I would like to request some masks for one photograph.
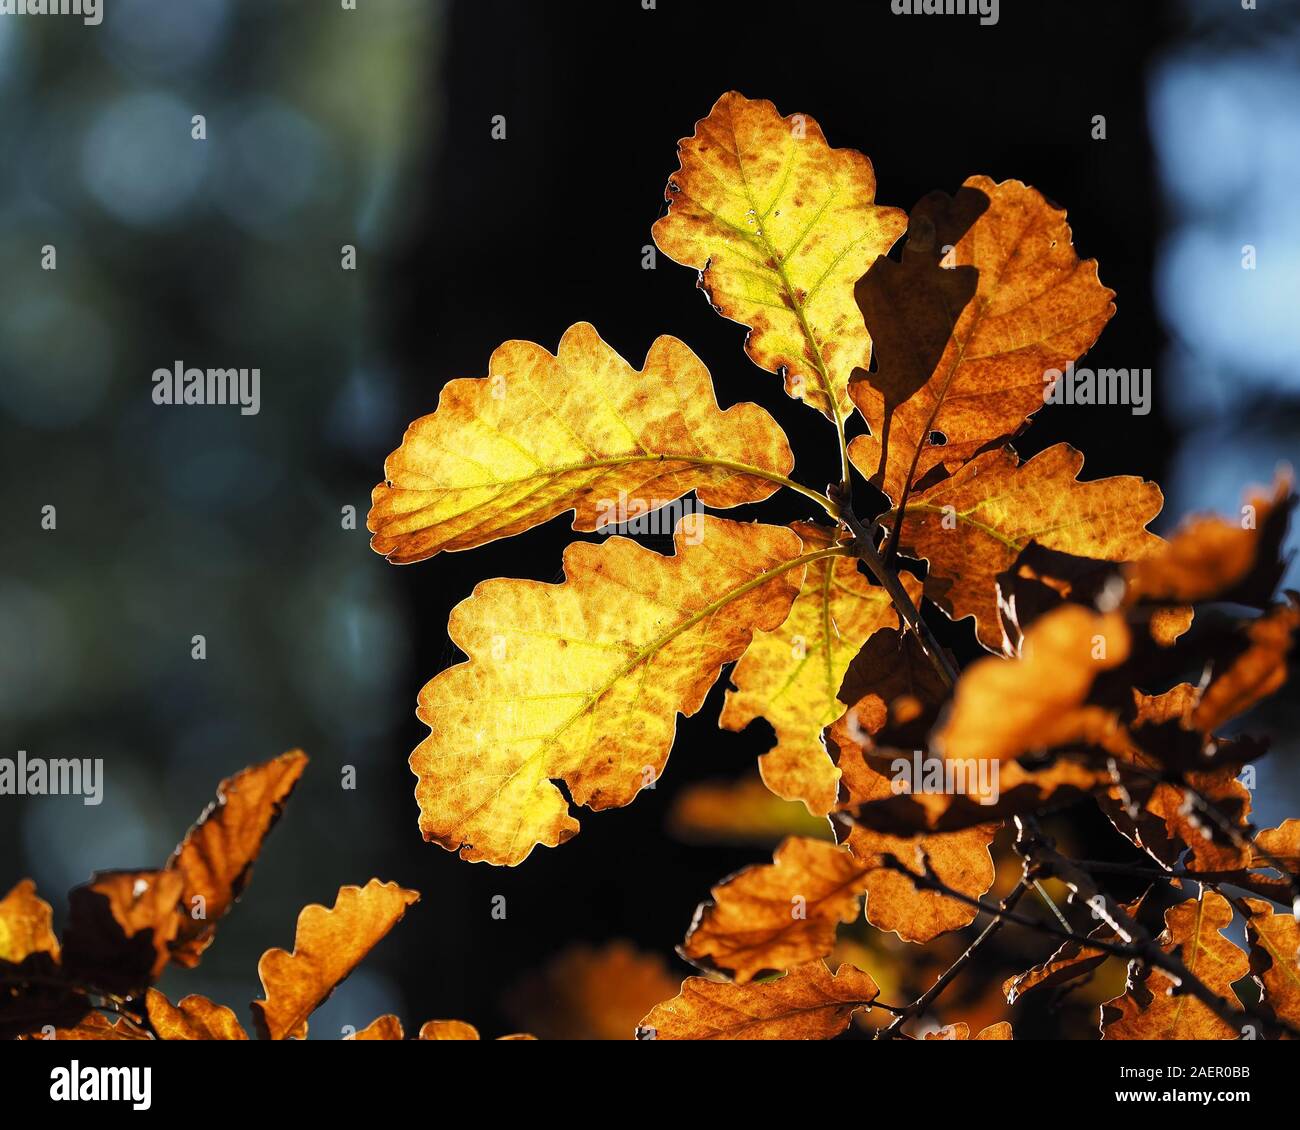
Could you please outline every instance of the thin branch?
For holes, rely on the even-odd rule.
[[[1032,884],[1027,878],[1022,877],[1021,881],[1001,902],[996,915],[966,950],[935,982],[924,994],[899,1012],[894,1021],[876,1036],[880,1039],[891,1039],[900,1034],[901,1026],[911,1018],[922,1015],[968,965],[983,946],[999,932],[1007,919],[1005,915],[1012,910]]]

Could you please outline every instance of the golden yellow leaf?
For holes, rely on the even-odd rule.
[[[493,352],[487,378],[451,380],[442,390],[437,410],[411,423],[400,447],[385,461],[385,481],[374,489],[368,524],[374,549],[396,563],[416,562],[444,550],[462,550],[525,531],[569,510],[575,511],[573,529],[591,531],[633,520],[693,490],[705,505],[727,507],[765,499],[787,480],[794,460],[783,432],[768,413],[751,402],[720,411],[707,368],[684,343],[667,336],[656,339],[639,374],[587,324],[578,323],[565,332],[555,356],[533,342],[509,341]]]
[[[263,953],[258,969],[265,997],[251,1005],[259,1035],[265,1039],[306,1038],[308,1017],[404,915],[407,908],[418,900],[419,893],[373,879],[363,888],[348,886],[340,888],[333,908],[312,904],[299,913],[293,953],[274,948]]]
[[[745,351],[760,368],[783,376],[786,390],[840,423],[850,410],[846,386],[853,369],[870,364],[870,340],[853,296],[853,286],[880,254],[886,254],[907,226],[904,212],[875,205],[875,177],[870,161],[856,151],[831,149],[815,120],[799,113],[783,119],[771,102],[725,93],[691,136],[679,142],[680,169],[671,177],[665,195],[671,208],[653,227],[654,242],[674,261],[700,269],[700,285],[721,315],[750,327]]]
[[[1044,403],[1047,370],[1060,370],[1088,350],[1114,311],[1113,292],[1099,283],[1095,260],[1078,261],[1064,211],[1049,205],[1037,191],[1017,181],[995,182],[985,176],[970,177],[955,199],[938,192],[922,200],[913,213],[902,263],[883,260],[858,285],[858,299],[878,348],[878,371],[855,378],[850,391],[873,433],[853,440],[850,453],[857,468],[896,502],[940,463],[952,473],[992,441],[1012,436]]]
[[[1255,899],[1245,899],[1244,904],[1250,913],[1247,919],[1247,939],[1250,949],[1250,969],[1263,991],[1263,1000],[1278,1019],[1300,1028],[1300,927],[1293,912],[1277,913],[1268,903]]]
[[[807,567],[802,587],[786,620],[774,631],[758,633],[735,668],[719,724],[737,732],[759,717],[765,718],[776,732],[777,745],[758,759],[763,780],[772,791],[786,800],[802,800],[813,815],[825,815],[835,804],[839,775],[822,742],[822,731],[843,713],[843,705],[837,698],[846,670],[868,637],[881,628],[899,626],[899,619],[884,588],[870,584],[858,569],[855,557],[821,559]],[[807,523],[793,525],[807,551],[829,547],[833,543],[829,530]],[[920,598],[920,583],[905,573],[899,577],[915,602]]]
[[[1019,659],[985,657],[970,665],[959,679],[949,711],[933,737],[933,750],[949,758],[1010,760],[1029,752],[1087,738],[1099,742],[1114,725],[1113,712],[1087,704],[1095,678],[1126,660],[1130,644],[1128,630],[1121,614],[1097,614],[1080,605],[1065,604],[1039,618],[1026,632]]]
[[[628,942],[616,941],[599,948],[576,946],[565,950],[539,975],[531,976],[514,989],[506,1004],[512,1019],[545,1040],[631,1040],[641,1017],[656,1004],[677,991],[681,978],[670,975],[663,960],[656,955],[641,953]]]
[[[24,878],[16,884],[0,902],[0,961],[16,965],[20,964],[33,955],[46,954],[55,963],[59,958],[59,944],[52,927],[52,908],[37,895],[34,881]]]
[[[1165,971],[1154,968],[1144,980],[1136,978],[1131,968],[1127,992],[1103,1006],[1103,1039],[1233,1039],[1241,1035],[1202,1002],[1188,993],[1170,994],[1175,982]],[[1245,953],[1222,935],[1221,930],[1232,922],[1232,908],[1225,898],[1203,886],[1200,898],[1181,903],[1165,911],[1166,930],[1159,940],[1168,953],[1177,948],[1185,967],[1210,989],[1231,1003],[1235,998],[1230,984],[1246,975],[1250,967]]]
[[[832,832],[827,820],[812,816],[803,804],[782,799],[769,790],[755,771],[737,780],[705,781],[687,785],[674,795],[668,818],[669,830],[674,837],[689,843],[753,845],[771,847],[790,834],[828,840]]]
[[[556,846],[579,830],[554,779],[564,779],[574,803],[599,810],[626,805],[661,775],[671,747],[677,715],[697,712],[724,663],[740,657],[756,630],[772,630],[786,618],[807,565],[837,550],[800,554],[800,539],[789,529],[704,517],[694,538],[680,522],[675,537],[676,554],[667,558],[620,537],[598,545],[573,544],[565,551],[565,582],[558,584],[502,579],[483,582],[450,614],[450,637],[469,659],[437,676],[421,690],[418,715],[432,730],[411,756],[424,836],[469,860],[516,865],[538,845]]]
[[[979,641],[992,651],[1002,651],[1002,630],[997,610],[996,577],[1010,568],[1031,540],[1047,548],[1100,559],[1130,561],[1143,557],[1164,544],[1144,526],[1161,511],[1163,496],[1156,485],[1133,476],[1120,476],[1083,483],[1075,479],[1083,464],[1083,454],[1066,444],[1054,445],[1021,465],[1013,452],[1004,448],[981,454],[948,478],[914,496],[907,506],[898,536],[902,551],[930,561],[924,593],[954,620],[974,615]]]
[[[207,998],[199,995],[187,995],[174,1006],[159,990],[151,988],[147,992],[146,1004],[149,1021],[158,1040],[247,1040],[248,1036],[232,1010],[216,1004]]]
[[[251,875],[252,865],[260,851],[263,840],[278,819],[309,759],[296,749],[270,761],[244,769],[219,785],[216,799],[193,826],[167,862],[167,868],[178,873],[184,880],[181,901],[184,912],[172,950],[172,959],[186,968],[197,965],[202,953],[211,944],[217,923],[240,896]]]
[[[345,1037],[344,1040],[359,1041],[399,1041],[404,1039],[403,1027],[398,1016],[388,1014],[379,1017],[364,1028]]]
[[[677,996],[654,1007],[637,1028],[638,1039],[706,1040],[829,1039],[846,1029],[854,1013],[867,1006],[878,996],[878,987],[869,975],[845,963],[832,975],[821,960],[795,967],[778,979],[741,985],[698,977],[687,978]]]

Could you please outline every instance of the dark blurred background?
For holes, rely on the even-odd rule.
[[[686,842],[666,829],[671,805],[692,782],[743,777],[770,742],[764,722],[737,736],[715,728],[724,684],[680,734],[664,780],[624,811],[580,814],[581,835],[511,871],[467,864],[420,839],[406,758],[425,731],[413,715],[418,687],[457,657],[444,632],[449,609],[489,575],[559,580],[566,519],[477,551],[396,569],[369,551],[363,518],[384,458],[451,377],[483,375],[493,347],[512,337],[554,346],[567,326],[584,319],[636,366],[657,334],[681,336],[710,366],[722,405],[752,398],[771,410],[792,435],[801,481],[820,486],[837,473],[825,423],[743,356],[743,330],[712,312],[689,271],[660,256],[653,270],[641,266],[680,139],[727,88],[815,117],[834,146],[860,148],[875,163],[879,201],[904,208],[977,172],[1024,180],[1069,209],[1076,245],[1118,293],[1118,312],[1089,358],[1097,366],[1153,368],[1154,412],[1143,418],[1123,407],[1047,409],[1017,445],[1025,455],[1065,439],[1086,451],[1085,477],[1131,472],[1159,480],[1169,496],[1160,532],[1191,508],[1236,509],[1242,489],[1299,450],[1300,418],[1300,5],[1282,0],[1082,3],[1003,0],[999,20],[891,15],[889,2],[801,3],[360,0],[352,12],[334,0],[106,0],[102,27],[51,17],[1,18],[0,349],[0,756],[103,757],[106,799],[0,797],[0,891],[29,874],[52,903],[96,868],[157,866],[230,772],[299,745],[313,760],[243,899],[197,970],[166,975],[164,990],[202,992],[244,1010],[264,947],[291,944],[297,910],[375,874],[421,890],[424,900],[312,1021],[319,1037],[394,1010],[413,1028],[428,1017],[463,1017],[492,1035],[523,1023],[512,987],[573,944],[626,939],[685,974],[672,951],[709,886],[767,849]],[[150,375],[175,364],[262,369],[262,412],[154,406]],[[1269,825],[1297,811],[1295,699],[1284,696],[1253,722],[1277,736],[1256,796],[1257,817]],[[809,516],[796,499],[737,512],[774,521]],[[191,140],[192,115],[206,115],[208,140]],[[342,245],[357,247],[357,271],[340,269]],[[41,270],[43,246],[57,247],[57,271]],[[206,636],[207,659],[190,659],[193,635]],[[44,505],[57,507],[57,530],[40,528]],[[506,920],[491,917],[493,896],[506,896]],[[1257,269],[1241,268],[1245,244],[1256,247]],[[340,788],[344,766],[356,767],[357,788]],[[947,637],[969,647],[967,625]]]

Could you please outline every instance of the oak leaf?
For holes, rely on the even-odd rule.
[[[936,1040],[971,1040],[970,1027],[966,1022],[958,1022],[925,1034],[924,1041]],[[978,1041],[999,1040],[1010,1040],[1014,1039],[1011,1023],[1003,1021],[988,1026],[980,1030],[973,1038]]]
[[[673,556],[665,557],[621,537],[598,545],[570,544],[565,553],[565,580],[560,584],[501,579],[484,582],[450,614],[449,634],[470,659],[436,676],[420,693],[418,715],[433,731],[411,755],[424,837],[475,861],[517,865],[538,845],[554,846],[572,837],[579,828],[554,780],[564,779],[574,803],[598,810],[624,806],[660,776],[670,751],[677,714],[695,714],[724,663],[740,657],[756,630],[774,630],[788,614],[807,564],[838,549],[800,554],[800,538],[788,529],[705,517],[693,538],[679,522]]]
[[[1289,474],[1278,475],[1272,497],[1252,494],[1243,510],[1250,514],[1250,523],[1229,521],[1214,515],[1199,515],[1183,522],[1160,552],[1129,565],[1125,570],[1127,604],[1143,601],[1188,604],[1211,600],[1266,607],[1286,568],[1281,552],[1295,498]]]
[[[1144,978],[1131,967],[1127,992],[1103,1005],[1103,1039],[1232,1039],[1240,1035],[1202,1001],[1185,992],[1173,993],[1176,984],[1168,973],[1154,968]],[[1210,990],[1231,1002],[1234,998],[1231,985],[1249,972],[1248,956],[1220,932],[1232,922],[1232,906],[1219,894],[1203,886],[1200,898],[1174,905],[1165,912],[1166,929],[1158,941],[1167,952],[1178,950],[1185,966]]]
[[[211,944],[217,924],[243,892],[265,836],[276,823],[309,759],[296,749],[270,761],[244,769],[219,785],[216,799],[189,831],[165,866],[184,878],[180,902],[186,911],[171,949],[172,959],[186,968],[197,965],[202,953]],[[194,914],[201,907],[202,915]]]
[[[799,113],[783,119],[771,102],[725,93],[691,136],[678,143],[680,166],[665,190],[670,210],[653,227],[654,242],[674,261],[700,269],[700,285],[721,315],[750,327],[745,351],[760,368],[783,376],[786,390],[840,423],[851,410],[846,391],[850,373],[870,362],[870,339],[853,296],[853,286],[878,256],[887,252],[907,226],[904,212],[875,205],[875,176],[869,159],[854,151],[831,149],[815,120]]]
[[[188,995],[174,1005],[158,990],[150,988],[145,999],[149,1023],[159,1040],[248,1040],[247,1034],[231,1008],[219,1005],[200,995]]]
[[[1277,913],[1269,904],[1257,899],[1244,899],[1243,904],[1246,911],[1247,939],[1250,951],[1250,970],[1262,990],[1262,999],[1277,1018],[1295,1027],[1300,1027],[1300,929],[1294,912]]]
[[[90,1011],[77,1023],[64,1027],[57,1027],[50,1033],[30,1033],[19,1036],[20,1040],[29,1041],[49,1039],[61,1041],[95,1041],[148,1040],[152,1039],[149,1033],[125,1016],[110,1019],[98,1011]]]
[[[915,495],[908,504],[897,533],[900,550],[930,562],[924,594],[954,620],[973,615],[981,644],[995,652],[1004,648],[997,602],[996,577],[1010,568],[1029,543],[1094,558],[1131,561],[1155,552],[1163,543],[1144,526],[1159,513],[1164,498],[1156,485],[1131,475],[1084,482],[1075,479],[1083,464],[1083,454],[1066,444],[1056,444],[1021,465],[1012,450],[1004,448],[982,453],[950,477]]]
[[[661,337],[651,346],[642,372],[636,372],[584,322],[566,331],[555,355],[528,341],[508,341],[493,353],[486,378],[452,380],[441,391],[437,410],[411,423],[400,446],[385,462],[385,481],[374,489],[368,522],[374,549],[395,563],[411,563],[446,550],[464,550],[524,531],[572,509],[574,530],[590,531],[630,521],[694,490],[703,504],[722,508],[766,499],[784,482],[794,463],[787,439],[770,415],[752,402],[721,411],[707,370],[691,350],[676,338]]]
[[[897,503],[935,468],[955,471],[990,443],[1014,435],[1044,403],[1047,370],[1060,370],[1086,352],[1114,312],[1113,292],[1099,283],[1095,259],[1081,262],[1074,251],[1064,211],[1051,206],[1037,191],[1017,181],[996,183],[985,176],[970,177],[955,198],[934,192],[914,208],[901,264],[881,259],[857,286],[858,300],[879,352],[877,372],[859,374],[850,386],[853,399],[870,426],[872,435],[855,438],[849,452],[858,469]]]
[[[307,1019],[400,919],[419,896],[416,892],[373,879],[364,888],[342,887],[332,908],[309,904],[298,916],[293,953],[274,948],[263,953],[258,969],[265,997],[252,1003],[254,1020],[260,1036],[265,1039],[306,1038]]]
[[[801,590],[786,620],[775,630],[758,633],[731,675],[736,688],[728,692],[719,725],[738,732],[759,716],[769,721],[776,733],[777,745],[758,759],[763,780],[774,793],[786,800],[802,800],[813,815],[825,815],[835,804],[839,775],[822,741],[822,731],[844,712],[838,695],[848,667],[864,643],[877,631],[900,623],[887,591],[866,581],[853,557],[832,557],[808,565]],[[828,530],[808,523],[795,523],[792,528],[803,540],[805,551],[827,548],[833,543]],[[920,600],[920,583],[904,573],[900,579],[914,601]]]
[[[878,995],[878,986],[868,974],[846,963],[832,975],[823,962],[819,960],[795,967],[779,979],[743,984],[713,981],[700,977],[686,978],[677,996],[656,1006],[639,1022],[637,1039],[707,1040],[829,1039],[846,1029],[854,1013],[870,1005]]]

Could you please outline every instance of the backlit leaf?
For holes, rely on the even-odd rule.
[[[829,1039],[846,1029],[854,1013],[869,1005],[878,996],[878,986],[868,974],[844,963],[833,976],[821,960],[796,967],[778,979],[741,985],[697,977],[687,978],[677,996],[654,1007],[637,1028],[638,1039],[706,1040]]]
[[[722,96],[691,137],[679,142],[680,169],[673,174],[665,194],[671,208],[652,228],[656,245],[674,261],[700,269],[700,285],[723,316],[751,327],[745,350],[759,367],[783,376],[787,391],[839,422],[850,410],[846,387],[852,370],[870,363],[870,340],[853,296],[853,286],[880,254],[886,254],[907,226],[904,212],[875,205],[875,176],[869,159],[854,151],[831,149],[816,121],[802,113],[782,118],[772,103],[731,92]]]
[[[878,372],[861,374],[851,385],[852,396],[871,428],[871,435],[854,439],[850,454],[860,470],[895,501],[940,463],[952,473],[992,441],[1012,436],[1044,402],[1047,370],[1062,370],[1091,346],[1114,311],[1113,292],[1100,284],[1095,260],[1079,262],[1063,210],[1051,206],[1037,191],[1017,181],[995,182],[985,176],[970,177],[954,199],[937,192],[923,199],[912,213],[902,264],[882,259],[858,285],[858,299],[878,350]]]
[[[177,847],[166,867],[184,878],[181,900],[185,913],[172,946],[172,959],[182,966],[193,967],[210,944],[218,921],[226,914],[245,888],[264,838],[277,821],[307,763],[307,756],[297,749],[265,763],[248,768],[219,784],[217,797]]]
[[[162,1040],[247,1040],[248,1036],[232,1010],[199,995],[187,995],[174,1006],[160,991],[151,988],[148,992],[146,1002],[149,1021],[157,1037]]]
[[[1240,1035],[1205,1004],[1186,992],[1170,994],[1175,981],[1161,969],[1154,969],[1144,978],[1131,967],[1129,985],[1124,995],[1106,1003],[1103,1009],[1103,1039],[1233,1039]],[[1210,989],[1229,1001],[1235,1000],[1231,983],[1245,976],[1250,969],[1246,954],[1222,935],[1221,930],[1232,922],[1232,908],[1225,898],[1207,888],[1202,888],[1201,898],[1181,903],[1165,911],[1166,930],[1159,940],[1165,951],[1178,950],[1185,967]]]
[[[900,549],[930,562],[924,593],[954,620],[974,615],[979,639],[989,650],[1001,651],[1003,641],[997,606],[996,581],[1032,540],[1044,547],[1095,558],[1127,562],[1146,556],[1163,543],[1144,526],[1159,513],[1163,498],[1158,486],[1130,475],[1085,482],[1075,480],[1083,464],[1083,454],[1066,444],[1055,445],[1022,464],[1008,448],[986,452],[961,468],[953,476],[914,496],[907,506],[899,534]]]
[[[470,860],[512,865],[522,862],[536,845],[556,846],[579,830],[554,779],[564,779],[574,803],[601,810],[625,805],[661,775],[671,747],[677,714],[695,714],[724,663],[740,657],[756,630],[774,630],[788,614],[806,565],[832,549],[800,555],[801,540],[789,529],[703,517],[695,538],[679,523],[673,556],[662,556],[621,537],[601,545],[573,544],[565,551],[565,581],[559,584],[503,579],[484,582],[450,614],[449,635],[470,659],[435,677],[421,692],[418,715],[433,731],[411,756],[424,836]]]
[[[260,1036],[265,1039],[306,1038],[307,1019],[400,919],[419,896],[416,892],[373,879],[364,888],[342,887],[332,908],[314,904],[303,908],[298,917],[293,953],[274,948],[264,953],[257,968],[266,998],[252,1002],[253,1015]]]
[[[758,759],[763,780],[775,794],[789,800],[801,800],[815,816],[827,813],[834,806],[839,775],[822,742],[822,730],[840,716],[844,707],[837,697],[846,671],[865,641],[878,629],[899,625],[899,619],[885,590],[868,582],[851,556],[819,560],[806,569],[802,588],[786,620],[776,630],[758,633],[731,675],[736,689],[729,691],[719,722],[725,729],[741,730],[757,717],[765,718],[776,731],[777,745]],[[828,531],[807,522],[793,525],[808,551],[832,545]],[[915,602],[920,596],[920,583],[905,574],[900,578]]]
[[[670,336],[656,339],[639,374],[599,337],[593,326],[580,322],[565,333],[555,355],[528,341],[508,341],[494,352],[486,378],[453,380],[443,388],[436,411],[411,423],[401,445],[385,463],[385,481],[374,489],[368,524],[374,549],[396,563],[416,562],[444,550],[462,550],[525,531],[569,510],[575,511],[573,529],[591,531],[635,519],[693,490],[705,505],[727,507],[765,499],[784,481],[794,462],[787,440],[771,415],[753,403],[742,403],[724,411],[718,407],[709,373],[687,346]]]

